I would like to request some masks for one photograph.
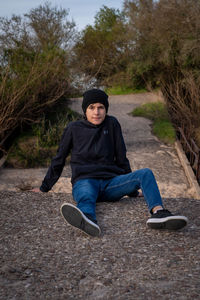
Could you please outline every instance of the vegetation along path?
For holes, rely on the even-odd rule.
[[[60,299],[117,300],[176,299],[180,300],[199,299],[200,291],[199,280],[200,276],[199,251],[200,235],[200,219],[199,215],[200,201],[190,197],[187,181],[173,146],[163,145],[151,133],[151,122],[142,118],[133,118],[127,114],[136,106],[144,102],[157,100],[158,95],[150,94],[144,94],[110,97],[110,106],[109,113],[115,115],[121,122],[127,146],[128,155],[133,168],[151,167],[154,171],[166,205],[171,211],[181,213],[187,216],[189,220],[189,225],[177,232],[159,231],[147,229],[146,222],[149,214],[144,203],[144,199],[136,198],[126,198],[116,203],[97,203],[97,218],[102,231],[100,238],[92,238],[66,224],[59,211],[61,204],[66,201],[73,203],[69,185],[70,169],[66,166],[64,172],[68,180],[63,176],[54,188],[54,192],[46,193],[35,193],[27,191],[20,191],[19,185],[29,186],[38,186],[47,169],[29,170],[0,170],[0,180],[1,186],[0,197],[1,215],[0,224],[1,228],[0,237],[0,286],[2,299],[32,300],[39,299]],[[75,99],[71,104],[72,108],[77,110],[80,106],[80,100]]]
[[[159,94],[145,93],[146,94],[141,94],[114,96],[109,96],[110,105],[109,110],[109,114],[116,116],[121,124],[127,147],[128,155],[131,163],[132,169],[135,169],[147,167],[153,170],[158,181],[161,192],[164,197],[171,197],[188,196],[189,190],[188,183],[175,151],[174,146],[165,145],[158,140],[151,132],[151,121],[140,117],[133,117],[129,115],[132,110],[143,103],[152,102],[160,100]],[[0,190],[10,190],[14,191],[18,190],[28,189],[34,186],[39,186],[46,172],[46,168],[42,168],[38,169],[2,169],[0,173]],[[60,192],[71,193],[71,189],[70,176],[71,174],[69,166],[66,166],[62,175],[58,182],[53,188],[53,192]],[[71,102],[71,108],[77,112],[82,113],[81,106],[81,99],[73,99]]]

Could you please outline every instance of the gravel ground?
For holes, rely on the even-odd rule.
[[[189,225],[177,232],[159,231],[148,229],[145,223],[149,216],[144,199],[134,198],[125,198],[116,203],[97,203],[97,218],[103,234],[98,238],[93,238],[70,226],[65,222],[60,213],[60,206],[65,202],[72,202],[69,165],[65,168],[61,178],[50,193],[36,193],[20,191],[21,187],[39,186],[47,169],[18,170],[6,169],[0,169],[1,241],[0,248],[0,299],[23,300],[45,299],[62,300],[82,299],[95,300],[159,299],[192,300],[200,299],[200,215],[200,201],[192,198],[190,189],[182,167],[173,146],[161,144],[151,133],[151,122],[143,118],[133,118],[128,114],[136,106],[142,103],[156,100],[157,95],[145,94],[110,97],[110,104],[109,113],[117,116],[121,124],[127,146],[129,160],[133,169],[148,167],[152,169],[156,177],[166,207],[173,212],[188,216]],[[79,110],[81,101],[73,100],[71,105],[73,109]]]
[[[148,229],[145,223],[149,216],[144,203],[144,199],[126,198],[116,203],[97,203],[97,214],[102,233],[100,238],[92,238],[67,224],[60,214],[59,209],[61,204],[66,201],[74,203],[72,199],[68,194],[39,194],[27,192],[0,192],[1,212],[1,246],[0,250],[1,262],[0,274],[1,294],[1,299],[90,299],[146,299],[200,299],[200,265],[199,261],[200,253],[200,219],[199,215],[200,201],[193,199],[164,199],[165,204],[169,209],[187,215],[190,221],[188,226],[177,232],[159,231]]]

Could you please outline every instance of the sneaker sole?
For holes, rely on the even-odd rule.
[[[152,218],[147,221],[147,224],[150,228],[155,229],[163,229],[174,230],[178,230],[182,228],[187,225],[188,220],[186,217],[182,216],[169,216],[171,217],[159,218]]]
[[[80,209],[69,203],[64,203],[61,207],[61,213],[65,220],[66,221],[71,225],[79,229],[89,235],[92,236],[96,237],[100,235],[101,232],[99,226],[94,223],[83,214]]]

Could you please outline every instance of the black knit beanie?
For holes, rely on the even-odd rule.
[[[107,113],[109,105],[108,99],[108,95],[103,91],[98,89],[92,89],[87,91],[83,94],[83,98],[82,107],[84,113],[85,113],[88,106],[93,103],[100,103],[104,105]]]

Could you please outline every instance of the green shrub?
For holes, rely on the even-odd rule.
[[[152,103],[148,103],[144,104],[141,106],[134,109],[133,114],[135,116],[141,116],[149,119],[153,121],[160,119],[161,120],[169,120],[169,118],[167,110],[165,105],[161,102],[154,102]]]
[[[52,157],[56,155],[56,152],[64,129],[69,121],[72,121],[80,117],[79,115],[68,108],[60,107],[60,112],[56,112],[48,114],[48,118],[44,116],[38,124],[34,124],[30,129],[19,136],[15,141],[9,151],[9,152],[6,164],[10,167],[21,168],[48,167],[51,161]]]
[[[25,14],[24,17],[14,15],[9,19],[0,17],[0,115],[0,156],[2,151],[6,153],[8,141],[17,128],[21,128],[26,125],[35,123],[47,109],[57,104],[63,95],[70,96],[73,89],[72,83],[73,79],[71,73],[71,44],[74,33],[74,22],[67,21],[68,11],[64,9],[59,9],[52,7],[48,2],[43,5],[31,10],[29,14]]]
[[[54,146],[46,148],[40,146],[38,137],[30,136],[20,136],[15,142],[10,149],[6,163],[8,167],[23,168],[44,167],[48,166],[50,162],[52,157],[56,154],[56,149],[58,148]]]
[[[161,140],[165,143],[173,144],[175,140],[176,136],[174,128],[170,121],[164,120],[156,120],[153,125],[153,133]]]
[[[168,114],[167,109],[164,103],[160,102],[154,102],[152,103],[148,103],[144,104],[141,106],[134,109],[132,113],[133,116],[138,116],[147,118],[153,121],[152,130],[155,135],[162,141],[165,143],[170,143],[170,144],[174,143],[176,136],[176,134],[173,126],[169,118]]]

